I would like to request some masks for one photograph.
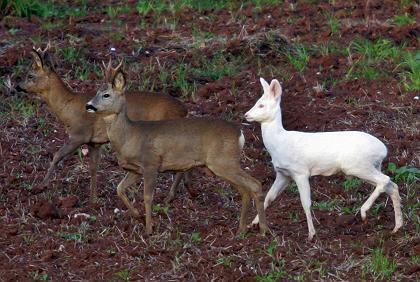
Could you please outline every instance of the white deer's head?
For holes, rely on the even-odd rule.
[[[272,80],[270,85],[262,78],[260,78],[264,93],[252,108],[245,114],[245,118],[250,122],[255,121],[260,123],[269,122],[275,119],[280,110],[280,102],[281,98],[282,90],[280,83],[275,79]]]

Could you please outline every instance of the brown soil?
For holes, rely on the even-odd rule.
[[[50,159],[67,137],[64,129],[45,104],[31,95],[10,91],[3,86],[0,104],[2,114],[0,122],[0,281],[50,280],[119,280],[126,276],[133,280],[253,280],[257,277],[283,268],[286,274],[278,276],[278,280],[371,280],[375,277],[365,269],[374,248],[381,248],[398,266],[393,278],[413,281],[419,278],[419,268],[411,258],[420,254],[419,222],[408,215],[408,207],[414,207],[414,213],[418,213],[418,187],[399,182],[406,222],[399,234],[390,235],[394,222],[392,206],[387,196],[382,196],[376,201],[382,205],[377,212],[370,212],[368,225],[363,225],[359,214],[346,214],[339,209],[359,207],[372,191],[370,185],[364,184],[346,193],[342,187],[344,176],[314,177],[311,181],[313,202],[335,201],[335,208],[329,210],[313,209],[317,234],[313,242],[306,242],[307,225],[298,194],[289,188],[266,210],[272,234],[262,238],[254,228],[243,238],[235,238],[240,206],[239,195],[225,183],[205,173],[195,172],[194,185],[199,195],[191,199],[182,188],[167,213],[156,207],[154,214],[155,225],[153,237],[144,237],[144,222],[131,218],[114,190],[123,175],[112,153],[103,152],[98,180],[99,204],[89,205],[89,179],[86,159],[75,154],[60,165],[47,189],[35,189],[45,175]],[[236,74],[218,80],[200,76],[188,78],[198,86],[195,95],[183,96],[179,89],[170,85],[165,91],[160,84],[157,88],[184,101],[192,116],[208,115],[243,122],[243,115],[261,95],[260,77],[281,79],[284,91],[282,102],[284,126],[290,130],[312,131],[359,130],[371,133],[385,142],[389,150],[388,162],[393,162],[400,166],[419,166],[418,101],[413,99],[418,93],[403,91],[399,77],[388,76],[373,80],[343,80],[349,68],[348,58],[341,54],[313,55],[303,73],[297,72],[271,44],[261,44],[258,38],[270,30],[276,30],[292,49],[294,42],[319,45],[332,41],[341,49],[357,38],[387,38],[412,50],[418,48],[419,24],[396,26],[387,23],[398,9],[398,1],[371,1],[368,13],[372,22],[366,26],[365,1],[339,1],[333,6],[326,1],[319,5],[300,3],[293,8],[289,1],[275,7],[264,6],[259,10],[247,5],[238,15],[225,10],[201,12],[185,9],[173,16],[165,11],[161,17],[178,20],[174,31],[162,24],[152,25],[156,19],[151,13],[141,18],[134,12],[119,15],[111,21],[105,12],[93,12],[82,18],[65,17],[63,26],[49,31],[42,27],[43,20],[34,16],[30,19],[8,17],[0,21],[0,75],[16,84],[25,73],[16,66],[28,64],[28,53],[33,44],[29,39],[51,40],[56,49],[76,44],[90,64],[108,59],[110,45],[130,64],[140,64],[139,70],[126,69],[134,87],[139,86],[148,66],[153,65],[156,78],[160,73],[158,65],[173,65],[185,62],[200,67],[200,57],[211,58],[216,51],[243,57],[243,63]],[[243,167],[263,183],[264,191],[268,190],[274,179],[269,157],[262,145],[259,125],[242,123],[247,142],[244,152]],[[56,54],[59,75],[71,74],[66,81],[77,91],[94,90],[100,77],[92,71],[84,82],[74,78],[73,65]],[[156,189],[154,203],[162,206],[173,175],[162,174]],[[17,99],[28,101],[37,110],[26,118],[10,105]],[[340,21],[340,35],[331,34],[324,13],[333,13]],[[215,37],[195,47],[192,33],[197,29],[212,33]],[[131,189],[138,208],[143,211],[141,186]],[[313,90],[317,83],[334,80],[321,91]],[[116,41],[109,30],[122,32],[124,38]],[[20,30],[14,35],[9,34],[11,28]],[[272,252],[269,247],[274,240],[276,246]],[[141,19],[146,27],[139,25]]]

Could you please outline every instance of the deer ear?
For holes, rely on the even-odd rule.
[[[30,52],[34,60],[32,66],[35,70],[36,68],[41,69],[43,68],[43,61],[41,55],[34,49]]]
[[[278,98],[280,97],[282,93],[282,89],[280,84],[278,80],[277,79],[273,79],[271,82],[270,87],[270,93],[274,98]]]
[[[268,85],[267,81],[263,78],[261,76],[260,81],[264,91],[264,93],[268,93],[270,88],[269,83]]]
[[[44,58],[43,61],[46,67],[47,66],[50,70],[54,70],[55,69],[53,60],[51,54],[49,52],[45,52],[44,54]]]
[[[119,91],[123,91],[125,87],[126,83],[125,77],[123,73],[120,71],[118,71],[113,80],[113,88]]]

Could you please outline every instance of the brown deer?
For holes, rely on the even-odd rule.
[[[54,169],[59,162],[72,153],[83,144],[87,144],[89,151],[89,171],[91,178],[90,184],[91,202],[95,202],[97,197],[97,190],[96,177],[101,145],[108,142],[104,121],[100,115],[93,115],[85,112],[85,105],[96,93],[76,93],[69,89],[56,72],[48,51],[49,44],[45,50],[35,49],[31,51],[33,62],[24,81],[18,85],[17,90],[37,94],[43,98],[58,118],[64,125],[69,137],[68,142],[56,152],[42,183],[43,187],[47,185]],[[127,100],[129,118],[135,120],[155,120],[183,118],[188,114],[184,105],[174,98],[162,94],[138,92],[133,91]],[[165,201],[170,202],[174,197],[178,185],[184,174],[178,173]],[[114,69],[110,60],[105,72],[106,80],[121,68],[122,63]],[[194,196],[188,173],[185,173],[185,185],[189,193]]]
[[[251,196],[255,200],[259,218],[260,231],[264,233],[268,230],[263,205],[263,196],[261,184],[254,178],[243,171],[240,166],[240,154],[245,141],[242,132],[235,124],[222,120],[203,118],[198,118],[158,121],[130,121],[128,114],[128,101],[131,94],[125,94],[126,79],[120,69],[113,78],[113,83],[105,85],[98,90],[96,96],[86,104],[86,110],[100,115],[105,119],[107,133],[112,146],[116,153],[120,166],[129,172],[117,187],[117,193],[134,217],[139,217],[139,212],[128,199],[125,192],[126,188],[135,183],[144,174],[144,197],[146,220],[146,234],[152,234],[152,211],[153,191],[156,184],[158,172],[173,171],[186,171],[194,167],[205,166],[216,175],[229,182],[240,192],[242,199],[242,207],[238,233],[245,232],[247,227],[246,222],[247,212]]]

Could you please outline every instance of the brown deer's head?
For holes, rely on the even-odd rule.
[[[33,60],[27,72],[26,78],[18,85],[18,90],[22,90],[29,93],[34,93],[41,94],[49,90],[51,86],[50,79],[53,72],[55,75],[54,66],[51,56],[48,52],[50,46],[49,42],[44,50],[38,49],[33,48],[30,52],[33,58]]]

